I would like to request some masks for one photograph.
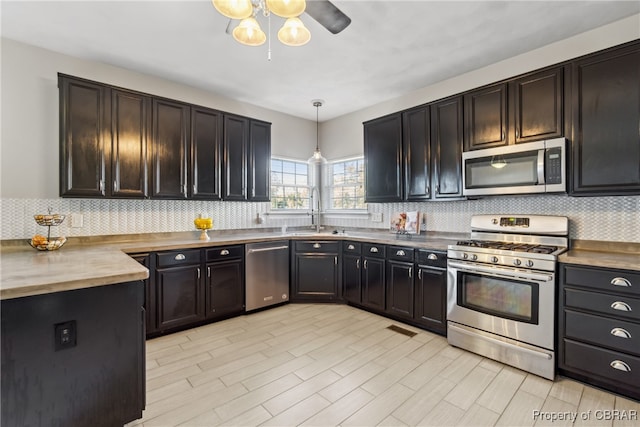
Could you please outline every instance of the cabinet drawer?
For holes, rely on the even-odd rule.
[[[565,310],[565,333],[566,337],[601,345],[617,350],[635,354],[640,356],[640,324],[634,323],[567,310]]]
[[[421,265],[444,268],[448,267],[447,266],[447,254],[444,252],[439,252],[422,249],[417,251],[417,262]]]
[[[243,257],[244,253],[244,245],[237,245],[235,246],[230,246],[211,248],[206,250],[206,261],[216,261],[234,258],[239,258]]]
[[[565,284],[591,288],[619,294],[634,295],[640,297],[640,273],[637,273],[625,270],[613,270],[584,267],[580,267],[565,265]]]
[[[618,384],[622,384],[636,388],[640,381],[640,358],[636,357],[565,339],[563,343],[564,347],[564,362],[566,366],[581,371],[590,377],[597,376]]]
[[[362,254],[368,257],[385,258],[385,249],[386,249],[385,245],[380,244],[376,244],[364,243],[362,246]]]
[[[621,296],[592,292],[575,289],[566,288],[564,291],[565,301],[565,306],[592,311],[613,316],[621,317],[632,320],[640,321],[640,299],[634,298],[627,296]]]
[[[295,241],[295,252],[318,252],[329,253],[327,252],[335,253],[339,253],[340,242],[334,241]]]
[[[412,248],[396,246],[387,246],[387,258],[389,259],[409,262],[413,262],[414,258],[414,249]]]
[[[344,242],[343,243],[343,253],[347,254],[348,253],[360,254],[362,249],[362,244],[358,242],[346,241]]]
[[[201,259],[201,254],[200,249],[192,249],[188,250],[178,251],[173,251],[157,253],[157,267],[166,267],[184,265],[196,264],[200,263]]]

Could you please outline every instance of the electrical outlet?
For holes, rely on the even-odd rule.
[[[380,212],[373,212],[375,213],[371,213],[371,220],[374,222],[383,222],[383,214]]]
[[[73,228],[82,228],[83,226],[83,215],[78,213],[73,213],[75,214],[70,214],[70,227]]]
[[[75,347],[77,343],[76,324],[76,320],[60,323],[54,325],[55,347],[55,351],[57,351],[69,348]]]

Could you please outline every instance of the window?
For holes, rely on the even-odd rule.
[[[330,209],[352,210],[357,209],[366,209],[366,205],[364,201],[364,157],[352,159],[332,163],[329,167],[330,178]]]
[[[271,209],[309,209],[309,200],[308,167],[307,163],[276,158],[272,158],[271,163]]]

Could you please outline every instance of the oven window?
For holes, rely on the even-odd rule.
[[[458,305],[477,311],[500,317],[534,324],[538,324],[538,309],[539,291],[537,283],[519,281],[468,273],[458,272]]]

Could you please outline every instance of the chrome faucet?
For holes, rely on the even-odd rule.
[[[321,228],[320,222],[321,208],[322,207],[320,191],[316,185],[311,188],[310,200],[311,216],[311,227],[313,228],[315,227],[316,232],[320,232]],[[314,204],[317,205],[315,210],[314,208]]]

